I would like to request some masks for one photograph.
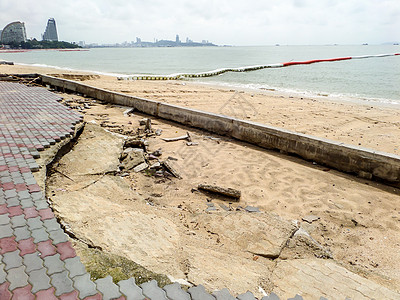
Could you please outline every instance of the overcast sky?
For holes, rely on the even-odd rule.
[[[183,41],[188,37],[195,41],[208,40],[217,44],[241,45],[302,44],[357,44],[366,43],[375,44],[400,41],[400,0],[189,0],[23,0],[0,0],[0,28],[16,20],[25,22],[28,37],[40,38],[45,28],[48,18],[55,17],[58,29],[59,39],[72,42],[83,40],[87,43],[112,43],[135,40],[136,36],[145,41],[152,41],[156,38],[174,40],[177,33]]]

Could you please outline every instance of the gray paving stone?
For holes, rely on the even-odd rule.
[[[329,300],[326,298],[321,296],[319,300]]]
[[[25,179],[25,181],[27,185],[31,185],[36,184],[36,180],[33,178],[27,178],[29,179]]]
[[[182,290],[180,284],[175,282],[175,283],[168,285],[164,286],[164,291],[165,291],[168,298],[168,299],[173,300],[191,300],[190,295],[186,292]]]
[[[40,242],[47,241],[49,238],[49,234],[45,231],[44,227],[41,228],[32,230],[32,236],[34,239],[34,243],[38,243]]]
[[[11,269],[8,271],[7,280],[10,284],[9,289],[12,291],[17,288],[24,287],[29,284],[28,283],[28,276],[25,272],[25,267],[23,266],[19,266],[21,267]]]
[[[70,273],[70,277],[73,278],[76,276],[83,275],[86,273],[85,267],[80,260],[80,259],[77,255],[76,257],[67,259],[64,260],[65,266],[66,268],[69,272]]]
[[[3,238],[7,237],[11,237],[13,236],[13,232],[12,228],[10,224],[5,224],[7,225],[1,225],[0,228],[0,239]]]
[[[11,220],[8,215],[9,214],[2,214],[4,215],[0,215],[0,225],[5,225],[9,224]]]
[[[44,264],[48,271],[48,274],[51,275],[55,273],[59,273],[63,271],[65,269],[65,265],[64,264],[61,260],[60,258],[60,254],[56,254],[52,256],[48,256],[43,259],[44,260]]]
[[[212,295],[218,300],[234,300],[236,299],[232,296],[227,288],[221,289],[223,290],[213,292]]]
[[[280,300],[279,296],[272,292],[271,292],[269,296],[266,296],[261,299],[263,300]]]
[[[50,277],[46,274],[46,270],[47,269],[44,268],[30,272],[28,280],[31,283],[32,287],[32,293],[35,293],[39,291],[44,290],[51,288],[50,281]]]
[[[119,282],[118,284],[120,287],[120,291],[126,296],[126,300],[142,300],[146,299],[142,292],[142,289],[136,285],[134,278],[129,278],[131,279],[124,280]]]
[[[11,218],[12,227],[14,228],[26,226],[27,223],[24,215],[18,215],[20,216],[15,216]]]
[[[239,295],[236,297],[238,300],[257,300],[253,294],[254,293],[252,293],[248,291],[246,293]]]
[[[14,184],[20,184],[25,183],[24,179],[21,177],[17,178],[14,178],[13,180]]]
[[[21,200],[26,199],[30,199],[31,197],[29,191],[26,190],[24,191],[17,192],[18,198]],[[25,184],[29,185],[31,184],[27,183],[25,179],[24,180]]]
[[[50,238],[51,239],[53,240],[53,244],[56,245],[60,243],[63,243],[68,241],[68,238],[66,234],[61,230],[55,230],[57,231],[53,231],[49,232]]]
[[[56,219],[52,219],[48,220],[45,220],[43,221],[45,228],[46,226],[47,232],[51,232],[52,231],[61,229],[60,225],[59,224]]]
[[[24,199],[20,201],[20,203],[23,209],[33,207],[34,205],[33,201],[30,199]]]
[[[18,197],[12,197],[6,200],[7,206],[8,207],[14,207],[20,205],[20,199],[19,201]]]
[[[31,237],[31,232],[28,230],[28,226],[23,226],[25,227],[19,227],[14,229],[14,234],[16,238],[15,240],[18,242],[18,241],[27,239]]]
[[[168,300],[164,291],[160,288],[155,280],[151,280],[151,281],[141,284],[140,288],[141,286],[144,295],[151,300]]]
[[[97,294],[96,285],[91,281],[90,276],[87,272],[86,274],[74,277],[73,279],[74,285],[74,287],[78,290],[80,299],[83,299],[90,296]]]
[[[0,205],[2,205],[6,204],[6,198],[5,200],[4,195],[0,195]]]
[[[42,221],[41,220],[40,216],[39,216],[35,218],[31,218],[27,220],[27,223],[31,231],[35,229],[45,228],[44,227],[44,225]]]
[[[15,251],[3,254],[3,262],[5,265],[5,270],[7,271],[13,268],[17,268],[23,265],[22,262],[22,257],[20,256],[20,252],[19,250],[15,250]]]
[[[15,189],[11,190],[8,190],[4,192],[4,197],[7,199],[12,198],[17,196],[17,193]]]
[[[191,296],[192,300],[215,300],[215,297],[211,295],[208,293],[203,285],[197,285],[199,286],[189,288],[188,291]]]
[[[7,273],[6,273],[4,269],[5,265],[2,263],[0,263],[0,285],[4,283],[6,280]],[[0,260],[1,262],[1,258]]]
[[[39,200],[43,200],[44,198],[44,196],[42,192],[35,192],[30,194],[32,199],[35,201]]]
[[[111,275],[106,277],[101,279],[96,280],[95,283],[97,287],[97,289],[103,296],[103,300],[109,300],[118,298],[122,296],[117,285],[113,283]]]
[[[49,207],[49,205],[46,200],[36,200],[34,204],[38,210],[45,209]]]
[[[23,259],[23,263],[26,267],[26,272],[30,273],[31,271],[38,270],[44,267],[44,263],[38,252],[34,252],[36,253],[28,254],[24,255]]]
[[[56,273],[50,276],[51,278],[51,282],[52,286],[56,289],[55,296],[59,296],[63,294],[72,292],[74,290],[72,281],[68,276],[68,270],[67,272],[66,270],[61,273]]]

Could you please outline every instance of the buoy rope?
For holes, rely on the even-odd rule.
[[[117,78],[120,80],[178,80],[182,79],[193,78],[210,77],[220,75],[224,73],[231,72],[247,72],[269,68],[275,68],[286,67],[296,65],[305,65],[323,62],[331,62],[349,60],[354,59],[375,58],[379,57],[398,56],[400,55],[400,53],[393,53],[389,54],[367,55],[360,56],[346,57],[324,59],[319,59],[304,61],[294,61],[282,63],[263,65],[248,66],[237,68],[225,68],[213,70],[214,71],[195,73],[181,73],[166,75],[148,75],[142,74],[121,76]]]

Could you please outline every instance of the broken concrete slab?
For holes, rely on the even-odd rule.
[[[126,156],[121,163],[120,167],[125,170],[130,170],[146,162],[145,161],[144,153],[143,149],[133,148],[129,148],[124,150],[123,154],[126,155]]]
[[[138,165],[134,168],[133,167],[133,171],[137,173],[143,171],[149,167],[147,163],[145,162],[142,163]]]
[[[248,212],[252,213],[259,212],[260,212],[259,208],[257,207],[250,206],[246,206],[244,209]]]
[[[235,201],[238,201],[239,200],[241,196],[241,192],[238,190],[231,188],[226,188],[218,186],[212,185],[203,184],[199,184],[198,187],[199,190],[201,190],[209,192],[218,194],[229,197],[235,199]]]

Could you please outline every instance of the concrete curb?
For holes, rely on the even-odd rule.
[[[224,135],[268,149],[278,150],[284,153],[293,154],[305,159],[348,173],[355,174],[363,178],[381,181],[393,186],[400,187],[400,156],[396,155],[341,143],[266,125],[237,119],[230,117],[164,103],[127,95],[98,88],[69,80],[54,77],[46,75],[41,75],[43,83],[64,90],[69,90],[111,103],[133,107],[137,110],[144,113],[198,128],[219,134]]]

